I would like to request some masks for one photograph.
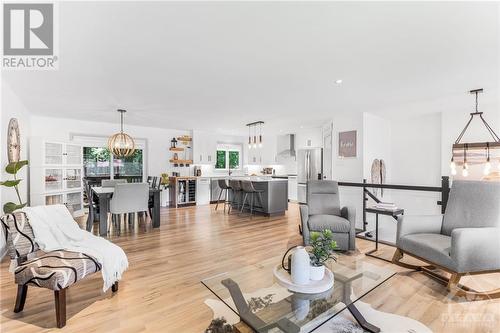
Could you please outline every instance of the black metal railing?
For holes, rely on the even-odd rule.
[[[372,193],[367,189],[372,188],[386,189],[401,190],[414,191],[433,192],[437,192],[441,193],[441,200],[437,201],[437,205],[441,205],[441,213],[444,214],[448,200],[450,187],[449,177],[445,176],[442,176],[441,181],[441,187],[430,186],[410,185],[388,184],[379,184],[367,183],[365,178],[362,183],[350,182],[339,182],[338,185],[348,187],[358,187],[363,189],[363,231],[366,231],[366,227],[367,223],[366,218],[366,203],[369,197],[376,202],[380,202],[380,200]]]

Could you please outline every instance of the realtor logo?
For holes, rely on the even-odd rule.
[[[57,59],[54,48],[55,47],[54,4],[50,3],[11,3],[3,5],[3,57],[2,62],[3,68],[18,69],[55,69],[55,63]]]

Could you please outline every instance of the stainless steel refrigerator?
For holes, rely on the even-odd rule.
[[[306,203],[306,199],[307,181],[312,180],[321,180],[323,175],[322,159],[323,159],[323,148],[315,148],[311,149],[304,149],[298,150],[297,155],[297,163],[298,198],[299,203]]]

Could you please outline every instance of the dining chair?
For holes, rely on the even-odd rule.
[[[127,180],[125,179],[103,179],[101,185],[103,187],[115,187],[116,184],[123,184],[127,183]]]
[[[161,185],[157,176],[152,176],[154,177],[148,176],[149,179],[151,177],[151,181],[149,184],[151,189],[155,190],[159,189]],[[154,207],[154,202],[153,197],[149,197],[148,204],[148,212],[151,219],[152,219],[152,210]]]
[[[94,197],[94,192],[93,194],[92,188],[96,184],[91,184],[87,179],[83,179],[83,187],[84,193],[87,199],[88,215],[86,223],[86,230],[90,232],[92,229],[94,221],[99,218],[99,203],[98,199]]]
[[[151,185],[152,188],[155,189],[158,187],[158,178],[157,176],[153,176],[152,182]]]
[[[112,219],[116,221],[117,217],[120,221],[122,214],[148,212],[149,186],[147,183],[128,183],[126,184],[116,184],[112,197],[109,203],[109,211],[112,215]]]

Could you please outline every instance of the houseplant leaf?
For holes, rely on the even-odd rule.
[[[28,165],[28,161],[26,160],[22,160],[17,162],[12,162],[8,164],[5,168],[5,171],[10,174],[16,174],[23,166]]]
[[[19,184],[21,180],[22,179],[18,179],[16,180],[9,180],[0,182],[0,185],[8,187],[13,187]]]
[[[20,209],[26,206],[27,204],[28,203],[20,204],[16,204],[12,202],[8,202],[4,204],[3,209],[5,214],[9,214],[13,212],[18,209]]]

